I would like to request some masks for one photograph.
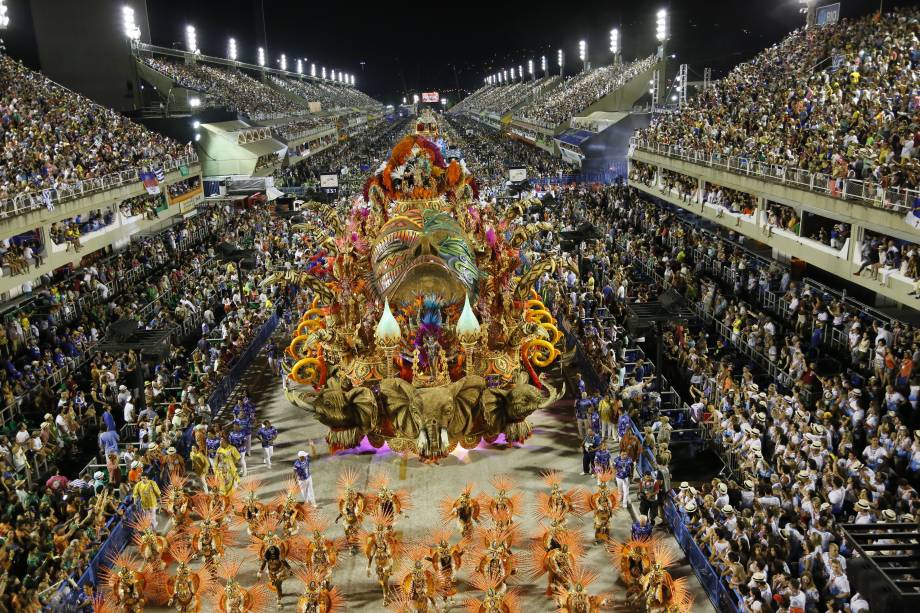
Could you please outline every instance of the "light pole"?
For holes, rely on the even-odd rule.
[[[548,70],[547,59],[545,55],[541,57],[541,68],[544,74],[545,79],[548,75]]]
[[[666,43],[669,38],[669,19],[667,9],[660,9],[656,14],[656,39],[659,43],[657,51],[659,63],[657,74],[658,74],[658,83],[656,84],[659,95],[659,102],[662,95],[666,95],[667,88],[666,73]]]
[[[587,69],[587,45],[585,40],[579,40],[579,57],[583,64],[583,71]]]
[[[535,80],[536,78],[534,74],[534,64],[532,59],[531,59],[529,60],[528,61],[528,70],[530,77],[531,75],[532,80]]]
[[[557,62],[558,64],[560,77],[562,77],[564,72],[564,54],[562,49],[557,49]]]
[[[610,51],[613,57],[613,64],[615,65],[618,63],[620,50],[619,31],[617,28],[613,28],[610,32]]]

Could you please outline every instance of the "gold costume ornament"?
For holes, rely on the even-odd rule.
[[[478,199],[476,184],[462,160],[445,161],[438,146],[423,135],[437,133],[437,121],[433,114],[424,120],[425,130],[402,139],[366,185],[364,200],[355,201],[343,217],[317,206],[307,207],[305,228],[314,236],[326,236],[307,270],[285,272],[266,281],[296,283],[314,297],[286,351],[284,365],[290,384],[286,396],[329,428],[327,440],[334,451],[358,446],[365,437],[375,448],[387,443],[396,452],[417,454],[424,461],[438,462],[459,445],[472,449],[483,440],[490,444],[503,434],[507,443],[524,441],[532,432],[526,417],[562,395],[544,383],[537,369],[547,368],[559,358],[562,336],[552,315],[532,288],[539,278],[571,263],[554,258],[535,263],[521,278],[516,276],[527,241],[536,233],[552,229],[546,224],[525,224],[526,203],[517,203],[506,216]]]

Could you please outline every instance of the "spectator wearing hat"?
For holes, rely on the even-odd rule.
[[[306,451],[302,450],[298,452],[298,460],[294,461],[293,470],[302,495],[303,502],[311,504],[315,509],[317,506],[313,486],[311,463],[310,453]]]
[[[186,472],[185,460],[177,451],[176,447],[170,446],[167,450],[166,454],[162,464],[162,482],[167,483],[169,479],[170,475],[174,475],[185,476]]]

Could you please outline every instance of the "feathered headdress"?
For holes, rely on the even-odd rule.
[[[487,597],[490,589],[493,593],[492,598],[497,599],[504,608],[498,609],[508,613],[522,613],[519,597],[519,591],[517,587],[507,585],[502,592],[502,577],[488,576],[476,572],[470,579],[471,584],[477,591],[485,593]],[[466,613],[480,613],[485,601],[471,596],[463,602]]]

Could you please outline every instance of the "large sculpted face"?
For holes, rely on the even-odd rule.
[[[462,303],[466,295],[476,296],[480,274],[472,248],[459,223],[448,213],[433,209],[412,210],[389,220],[382,228],[372,248],[371,260],[374,284],[379,294],[388,298],[393,302],[409,302],[419,295],[436,295],[442,297],[446,304]]]

